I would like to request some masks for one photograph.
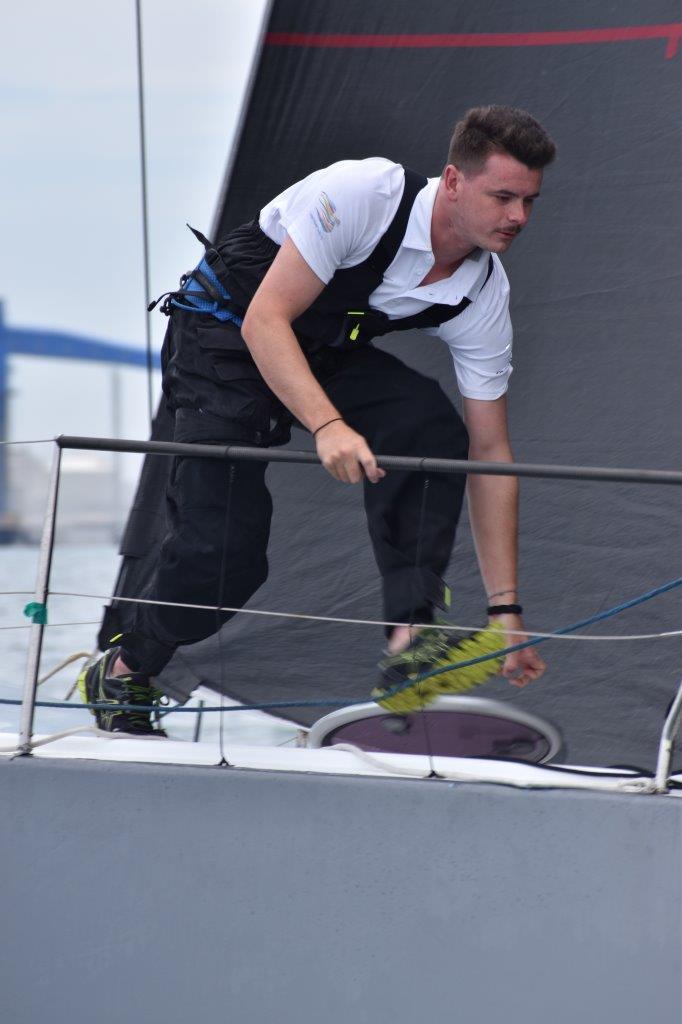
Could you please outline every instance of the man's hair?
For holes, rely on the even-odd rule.
[[[467,176],[473,176],[480,172],[485,162],[493,152],[507,153],[530,169],[541,169],[551,163],[556,154],[556,146],[546,131],[527,111],[509,106],[491,105],[471,108],[462,119],[456,124],[449,148],[447,163],[455,166]]]

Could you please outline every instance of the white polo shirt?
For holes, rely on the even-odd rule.
[[[432,177],[416,197],[402,242],[379,287],[370,295],[369,304],[394,319],[410,316],[435,303],[457,305],[466,295],[472,302],[461,315],[424,332],[444,340],[452,353],[459,390],[464,397],[492,401],[506,392],[511,371],[512,329],[509,314],[509,283],[499,258],[493,254],[493,273],[484,288],[490,253],[480,250],[474,251],[449,278],[424,286],[419,285],[434,264],[430,233],[432,211],[440,179]],[[259,221],[261,229],[280,246],[288,235],[309,266],[326,285],[337,270],[360,264],[369,256],[395,216],[404,188],[404,168],[381,157],[358,161],[341,161],[315,172],[285,191],[262,209]]]

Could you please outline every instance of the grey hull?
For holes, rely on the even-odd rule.
[[[0,762],[0,803],[4,938],[0,982],[5,1019],[21,1024],[40,1021],[105,1024],[202,1021],[412,1024],[416,1021],[525,1024],[626,1023],[677,1021],[682,1017],[680,879],[682,802],[674,796],[617,795],[570,791],[520,791],[501,786],[309,775],[225,769],[18,759]]]

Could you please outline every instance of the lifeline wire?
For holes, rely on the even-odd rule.
[[[55,439],[51,437],[52,438],[20,440],[0,440],[0,445],[6,446],[17,445],[43,444],[46,443],[54,443]]]
[[[235,473],[235,462],[230,463],[228,482],[228,489],[224,521],[219,583],[219,606],[222,601],[226,578],[227,543],[229,538],[230,519]],[[216,611],[216,628],[219,657],[220,689],[221,714],[219,721],[219,747],[220,759],[219,766],[231,767],[225,756],[224,741],[224,718],[222,712],[224,701],[224,663],[222,641],[222,624],[219,611]]]
[[[171,607],[281,618],[341,624],[389,627],[405,625],[405,623],[387,621],[325,616],[297,613],[175,602],[166,602],[157,600],[87,593],[58,591],[52,590],[50,596],[87,598],[105,601],[146,604]],[[554,632],[536,632],[529,630],[505,630],[510,635],[516,634],[541,638],[577,641],[581,640],[588,641],[645,640],[682,636],[682,630],[667,631],[659,633],[626,635],[601,635],[591,636],[581,635],[569,636]],[[430,628],[454,632],[464,632],[485,631],[486,627],[433,624],[409,623],[411,627],[418,626],[423,629]]]
[[[68,626],[97,625],[99,624],[100,620],[88,620],[84,621],[50,623],[50,628],[56,628]],[[20,624],[22,625],[6,626],[0,626],[0,631],[19,630],[24,630],[31,629],[31,624]]]
[[[415,559],[412,588],[412,608],[409,616],[412,621],[415,617],[417,600],[417,578],[421,563],[423,535],[430,478],[426,473],[423,480]],[[425,718],[424,723],[425,727],[424,732],[428,758],[430,775],[435,775],[432,747],[430,740],[429,723]],[[417,665],[417,656],[416,651],[412,663]],[[421,708],[426,707],[426,701],[422,699]],[[422,698],[422,689],[420,685],[418,695]]]

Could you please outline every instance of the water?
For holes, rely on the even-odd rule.
[[[54,551],[48,606],[49,625],[45,631],[40,672],[41,676],[74,653],[94,650],[103,605],[111,592],[118,572],[119,558],[114,544],[57,545]],[[30,623],[23,613],[24,606],[33,599],[38,560],[38,548],[31,546],[0,546],[0,698],[21,698],[25,675]],[[271,745],[291,743],[298,732],[297,727],[259,712],[234,712],[223,715],[223,732],[225,743]],[[93,723],[89,711],[79,708],[76,695],[73,709],[36,709],[35,733],[50,733]],[[45,700],[64,700],[79,671],[80,661],[69,666],[39,687],[39,698]],[[191,740],[194,732],[195,715],[177,714],[165,718],[164,727],[172,738]],[[0,704],[0,732],[18,732],[20,708]],[[212,713],[203,716],[200,739],[214,741],[218,738],[220,714]],[[54,592],[100,595],[96,597],[66,597]]]

